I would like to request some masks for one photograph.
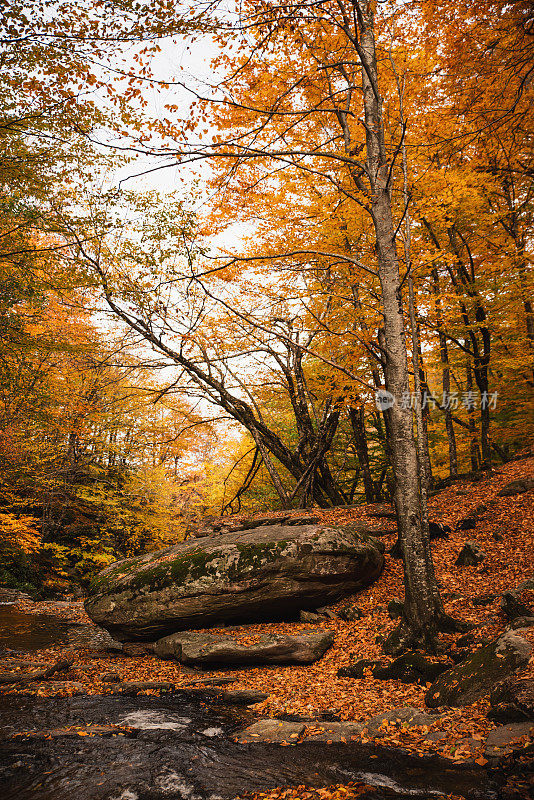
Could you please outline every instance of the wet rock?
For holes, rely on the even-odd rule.
[[[119,673],[115,672],[107,672],[109,673],[104,673],[100,676],[100,680],[104,683],[116,683],[120,682],[120,677]]]
[[[497,597],[498,595],[492,593],[488,594],[484,594],[478,595],[472,598],[472,604],[475,606],[484,606],[491,605]]]
[[[169,548],[112,564],[96,576],[91,585],[85,607],[92,619],[122,640],[151,640],[179,630],[208,627],[215,623],[280,618],[332,602],[369,584],[381,573],[383,557],[375,540],[363,533],[321,525],[289,526],[276,525],[184,542]]]
[[[450,526],[441,523],[429,522],[429,534],[430,540],[444,539],[448,538],[451,532]]]
[[[280,720],[276,718],[266,718],[260,720],[243,730],[235,737],[235,741],[241,744],[262,742],[273,743],[295,743],[304,732],[305,726],[303,723],[291,722]]]
[[[526,477],[521,479],[513,481],[505,486],[498,494],[498,496],[505,497],[512,496],[523,493],[534,488],[534,478],[530,477]]]
[[[478,519],[474,517],[467,517],[462,520],[457,526],[457,530],[463,530],[461,531],[470,530],[475,530]]]
[[[434,661],[418,652],[407,652],[391,662],[362,659],[349,666],[338,670],[338,677],[363,678],[366,670],[370,669],[372,677],[382,680],[400,680],[405,683],[426,683],[434,680],[439,675],[452,667],[452,661]]]
[[[339,668],[336,676],[346,678],[361,679],[365,677],[364,672],[368,669],[373,669],[378,664],[382,664],[382,662],[378,662],[374,660],[365,659],[361,659],[348,666]]]
[[[341,743],[347,743],[351,741],[353,737],[358,736],[361,732],[363,728],[360,724],[348,722],[331,722],[317,721],[310,732],[306,731],[309,741],[318,742],[323,742],[328,744]]]
[[[496,683],[510,676],[520,667],[528,663],[532,650],[531,644],[517,632],[508,631],[492,642],[476,651],[464,661],[440,675],[429,689],[425,697],[426,706],[432,708],[444,705],[458,707],[470,704],[487,695]]]
[[[431,715],[413,707],[402,707],[392,709],[377,715],[368,720],[364,725],[365,731],[370,738],[379,738],[388,734],[388,730],[392,726],[396,728],[409,727],[422,727],[432,725],[439,717],[435,715]]]
[[[232,706],[250,706],[263,701],[269,697],[269,693],[251,690],[228,690],[206,687],[187,685],[189,686],[177,688],[176,694],[191,699],[193,698],[204,703],[209,703],[213,705]]]
[[[483,561],[485,557],[485,553],[481,549],[477,543],[472,541],[468,541],[461,550],[455,563],[456,566],[473,566],[477,565]]]
[[[379,664],[372,671],[374,677],[384,680],[394,679],[398,679],[405,683],[424,683],[435,680],[436,677],[447,670],[451,667],[451,663],[448,659],[446,662],[434,661],[418,652],[409,652],[400,656],[390,663],[385,665]]]
[[[339,611],[339,615],[342,620],[347,621],[355,621],[360,619],[364,616],[364,612],[356,605],[348,605],[342,607]]]
[[[506,718],[507,721],[515,721],[534,720],[534,678],[528,678],[522,679],[510,678],[493,687],[490,696],[492,711],[487,715],[494,719]]]
[[[309,664],[319,659],[334,642],[334,634],[325,630],[294,635],[262,635],[252,644],[242,644],[231,636],[219,636],[214,634],[189,632],[173,634],[158,641],[155,646],[155,652],[158,657],[174,659],[184,664],[204,667],[224,665],[241,666],[251,666],[261,664]]]
[[[512,590],[505,591],[502,596],[500,604],[501,609],[510,621],[520,617],[530,617],[534,616],[534,610],[522,598],[523,595],[534,590],[534,578],[530,578]]]
[[[533,738],[534,734],[534,726],[532,722],[521,722],[508,724],[493,730],[488,736],[485,743],[485,755],[487,758],[500,757],[511,754],[515,750],[523,748],[527,742]]]

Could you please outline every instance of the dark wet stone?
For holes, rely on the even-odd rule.
[[[259,720],[246,728],[235,737],[235,741],[240,744],[255,743],[253,742],[276,743],[295,742],[301,736],[305,729],[305,725],[301,723],[284,721],[277,718],[266,718]]]
[[[387,606],[388,613],[391,619],[397,619],[403,616],[404,608],[404,603],[396,598],[391,599]]]
[[[492,593],[490,594],[483,594],[476,596],[472,598],[472,604],[475,606],[486,606],[492,604],[498,595]]]
[[[530,617],[534,616],[534,610],[522,598],[523,594],[534,590],[534,578],[530,578],[520,584],[515,589],[509,590],[504,592],[500,603],[501,609],[510,621],[520,617]]]
[[[364,612],[356,605],[348,604],[350,605],[343,606],[339,611],[339,615],[342,620],[349,621],[354,621],[360,619],[364,616]]]
[[[377,663],[382,663],[373,660],[365,659],[359,659],[351,665],[338,669],[337,676],[339,677],[359,679],[364,678],[364,670],[375,667]]]
[[[491,731],[486,740],[485,745],[485,756],[490,758],[495,757],[500,757],[510,754],[516,749],[523,748],[525,745],[524,737],[534,736],[534,723],[530,721],[525,722],[511,723],[503,726]]]
[[[499,709],[502,717],[505,708],[507,718],[511,721],[534,720],[534,678],[528,678],[520,679],[511,677],[503,681],[493,688],[490,695],[490,702],[493,710]],[[498,718],[499,715],[493,714],[492,718]]]
[[[476,517],[466,517],[457,525],[457,529],[462,531],[469,530],[474,530],[478,521]]]
[[[426,683],[433,680],[439,675],[449,669],[452,662],[448,660],[444,662],[434,661],[418,652],[409,652],[400,656],[391,662],[362,659],[347,667],[340,668],[337,673],[339,677],[363,678],[366,670],[370,669],[372,677],[382,680],[392,680],[396,679],[406,683]]]
[[[431,541],[438,539],[444,539],[448,538],[451,532],[450,526],[441,523],[429,522],[429,536]]]
[[[418,652],[409,652],[400,656],[390,663],[384,665],[379,662],[372,672],[374,677],[385,680],[394,679],[398,679],[406,683],[426,683],[433,680],[439,675],[447,670],[452,666],[450,661],[444,662],[434,661]]]
[[[531,644],[516,632],[508,631],[492,642],[476,651],[464,661],[440,675],[429,689],[425,697],[426,705],[432,708],[445,705],[459,707],[470,704],[486,695],[497,682],[510,676],[520,667],[528,663],[532,650]]]
[[[251,792],[298,785],[316,787],[353,782],[362,800],[395,800],[454,794],[474,800],[493,800],[497,791],[485,768],[476,764],[458,765],[437,756],[419,757],[394,748],[354,741],[326,744],[309,737],[294,748],[259,742],[240,744],[232,741],[236,731],[243,730],[251,721],[248,712],[190,702],[181,695],[144,696],[130,697],[111,696],[56,699],[5,697],[0,708],[0,731],[5,734],[1,752],[0,791],[1,800],[73,800],[99,800],[132,796],[142,800],[164,800],[169,797],[207,800],[215,796],[227,800]],[[12,733],[89,726],[122,725],[127,735],[69,736],[47,739],[23,735],[12,739]],[[361,782],[383,788],[363,790]],[[293,732],[297,733],[305,727],[301,722]]]
[[[455,566],[475,566],[482,562],[486,557],[484,553],[476,542],[469,541],[465,543],[455,562]]]

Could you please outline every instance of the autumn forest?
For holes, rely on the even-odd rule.
[[[374,517],[387,546],[384,590],[387,604],[390,562],[405,596],[379,644],[390,658],[415,650],[439,657],[444,640],[467,634],[473,621],[447,594],[470,590],[446,583],[434,539],[463,547],[453,530],[465,517],[482,519],[483,486],[526,479],[534,429],[534,6],[526,0],[406,0],[311,0],[173,3],[169,0],[28,0],[0,10],[0,587],[39,601],[93,597],[100,571],[112,564],[210,535],[288,520],[291,531],[308,522],[358,526]],[[135,629],[90,599],[86,612],[121,640],[154,640],[155,621]],[[520,512],[504,505],[495,529],[484,529],[494,546],[505,549],[504,519]],[[384,544],[365,558],[382,570]],[[514,578],[529,578],[529,554]],[[460,488],[466,486],[474,501],[464,509]],[[214,612],[208,624],[231,620]],[[503,565],[496,592],[506,589]],[[319,602],[300,606],[313,615]],[[296,710],[280,699],[278,711]],[[156,638],[175,632],[163,625]],[[481,565],[475,543],[470,558]]]

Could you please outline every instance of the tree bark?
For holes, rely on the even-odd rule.
[[[352,405],[349,408],[349,413],[353,434],[355,446],[364,486],[365,496],[368,503],[372,503],[377,501],[376,493],[370,467],[367,440],[365,428],[364,410],[363,405],[357,408]]]
[[[396,642],[390,641],[390,649],[398,649],[408,643],[420,642],[433,649],[439,625],[440,602],[438,586],[432,568],[428,540],[423,527],[419,481],[417,452],[414,440],[412,412],[410,408],[403,408],[399,400],[410,393],[407,353],[402,309],[401,284],[395,241],[390,192],[390,165],[385,146],[381,99],[379,93],[374,33],[373,4],[369,2],[357,2],[360,36],[358,51],[362,67],[362,82],[367,151],[366,172],[370,185],[369,200],[375,232],[383,310],[386,353],[386,387],[396,400],[390,409],[391,441],[395,479],[395,501],[400,539],[404,558],[404,576],[405,592],[404,615],[405,629],[400,631]]]

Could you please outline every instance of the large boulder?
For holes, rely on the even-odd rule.
[[[369,584],[380,574],[384,563],[380,545],[362,529],[314,525],[297,526],[274,525],[182,542],[172,547],[112,564],[97,575],[90,586],[85,608],[90,618],[122,640],[155,640],[176,631],[206,627],[216,624],[281,618],[326,605]]]
[[[451,669],[441,674],[430,687],[425,698],[426,705],[432,709],[443,705],[457,707],[468,705],[489,694],[496,683],[509,677],[518,669],[527,664],[532,653],[532,646],[528,640],[521,635],[522,629],[515,631],[508,631],[489,644],[476,650],[472,655]]]
[[[263,635],[258,637],[251,643],[242,643],[232,636],[223,636],[205,632],[177,632],[161,639],[155,644],[155,653],[158,657],[174,659],[185,665],[205,667],[218,666],[251,666],[263,664],[309,664],[319,659],[333,643],[334,635],[326,630],[292,635]]]

